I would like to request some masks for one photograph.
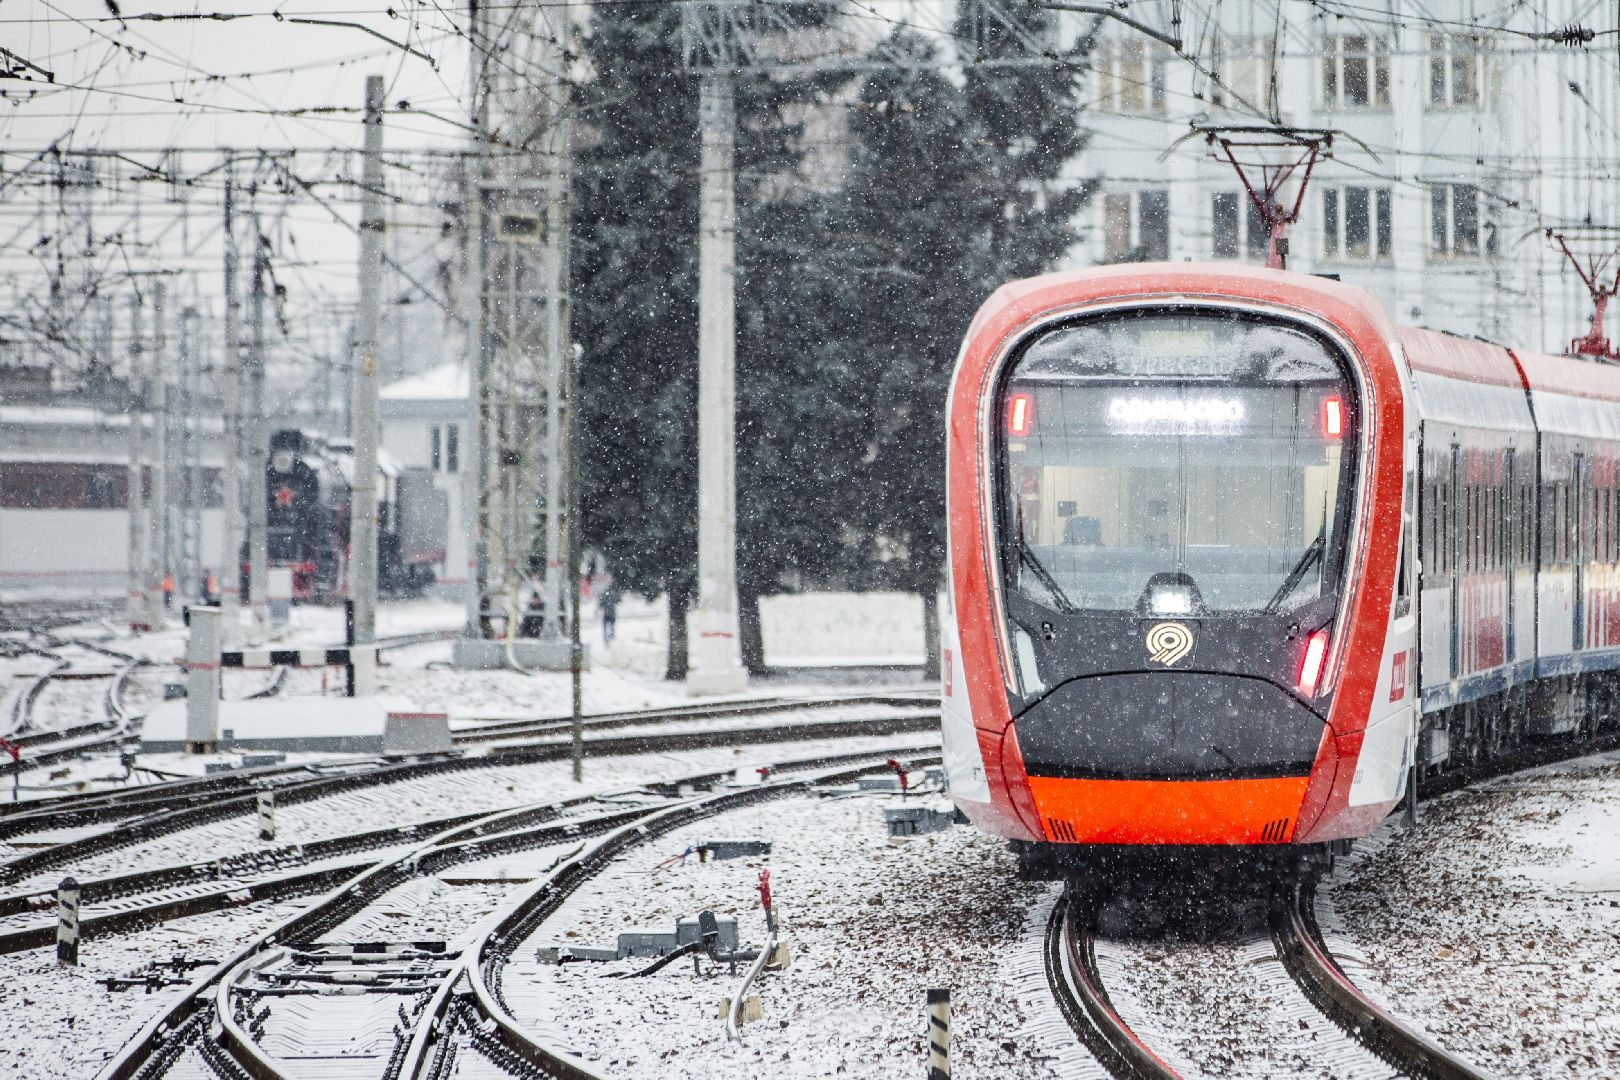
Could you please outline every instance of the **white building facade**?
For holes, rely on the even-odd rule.
[[[468,551],[461,474],[471,453],[466,434],[468,384],[465,366],[453,362],[390,384],[380,392],[381,446],[404,467],[430,469],[436,489],[446,494],[448,505],[445,569],[439,579],[440,592],[446,596],[459,596],[467,582]]]
[[[1620,64],[1613,5],[1571,0],[1516,6],[1473,0],[1318,0],[1180,5],[1184,57],[1119,22],[1104,21],[1087,77],[1087,123],[1094,140],[1076,165],[1102,182],[1073,262],[1080,265],[1128,260],[1265,260],[1266,240],[1235,170],[1198,136],[1177,143],[1194,125],[1281,125],[1336,130],[1331,159],[1316,165],[1290,240],[1289,269],[1336,274],[1375,293],[1398,321],[1559,353],[1590,325],[1591,303],[1586,289],[1543,229],[1587,223],[1620,226]],[[1173,5],[1166,0],[1132,3],[1129,15],[1155,28],[1171,28]],[[1607,32],[1588,45],[1571,46],[1533,37],[1571,25]]]

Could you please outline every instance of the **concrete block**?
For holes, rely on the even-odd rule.
[[[529,670],[556,671],[568,671],[570,667],[571,644],[566,638],[549,639],[517,639],[512,644],[513,657],[520,666]],[[506,642],[462,638],[454,642],[452,648],[453,665],[464,670],[497,670],[509,667]],[[582,660],[582,670],[591,669],[588,649]]]
[[[389,711],[386,717],[383,738],[383,754],[398,755],[449,753],[453,748],[447,712],[429,712]]]

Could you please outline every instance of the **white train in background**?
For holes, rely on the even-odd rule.
[[[0,405],[0,599],[64,596],[116,597],[126,593],[130,543],[128,415],[87,406],[41,405]],[[168,497],[177,574],[183,537],[190,535],[199,544],[203,573],[218,573],[222,527],[222,423],[217,419],[206,425],[189,473],[198,509],[188,530],[182,503],[186,472],[177,467],[170,472]],[[152,465],[147,460],[146,492],[152,491]]]

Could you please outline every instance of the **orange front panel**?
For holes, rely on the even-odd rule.
[[[1081,780],[1031,776],[1028,780],[1047,838],[1056,842],[1112,844],[1256,844],[1285,842],[1291,837],[1308,781],[1307,777],[1205,781]]]

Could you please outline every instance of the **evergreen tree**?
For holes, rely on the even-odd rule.
[[[1003,213],[993,219],[986,295],[1002,282],[1045,272],[1057,264],[1077,239],[1074,221],[1096,190],[1096,180],[1064,178],[1087,144],[1075,74],[1092,46],[1096,27],[1060,56],[1055,47],[1044,57],[1032,47],[1051,38],[1055,16],[1038,0],[997,0],[997,9],[1016,21],[1022,33],[1015,33],[980,0],[960,0],[955,22],[957,53],[963,67],[967,107],[980,138],[989,149],[990,183],[1003,199]]]
[[[685,610],[695,598],[699,195],[698,78],[682,70],[678,5],[604,5],[594,10],[586,51],[595,76],[582,92],[581,121],[592,138],[580,156],[574,192],[573,328],[587,355],[581,378],[586,540],[604,551],[620,588],[650,596],[668,590],[671,678],[685,676]],[[818,534],[801,527],[805,478],[785,470],[799,425],[792,378],[779,368],[793,352],[778,341],[791,335],[783,318],[786,263],[772,245],[795,242],[791,225],[799,220],[780,180],[790,174],[800,155],[798,128],[786,118],[791,105],[809,91],[804,84],[755,77],[737,79],[737,359],[739,570],[745,651],[756,667],[762,655],[756,605],[758,595],[805,554],[804,541]]]
[[[863,82],[852,125],[855,148],[838,218],[854,252],[844,299],[855,347],[872,366],[867,396],[870,438],[861,477],[864,522],[875,551],[891,556],[882,568],[894,584],[923,597],[930,674],[938,669],[936,598],[945,557],[943,422],[949,379],[960,340],[979,304],[1003,281],[1048,270],[1076,240],[1072,219],[1090,195],[1090,184],[1061,187],[1056,181],[1083,145],[1071,73],[1058,65],[1019,67],[974,63],[990,58],[1011,59],[1026,46],[1004,34],[985,32],[985,56],[963,57],[966,78],[961,88],[927,66],[876,73]],[[902,31],[890,38],[889,47],[925,61],[937,59],[930,45]],[[962,37],[973,41],[963,20],[977,17],[977,0],[963,0]],[[1012,8],[1036,24],[1042,16],[1021,0]]]
[[[580,375],[584,510],[582,522],[586,542],[604,551],[619,589],[651,595],[670,593],[671,676],[684,675],[684,615],[695,563],[696,309],[696,245],[698,214],[697,82],[682,70],[678,48],[678,12],[673,4],[596,7],[585,49],[595,77],[578,94],[581,124],[590,140],[579,155],[572,197],[572,331],[585,350]]]

